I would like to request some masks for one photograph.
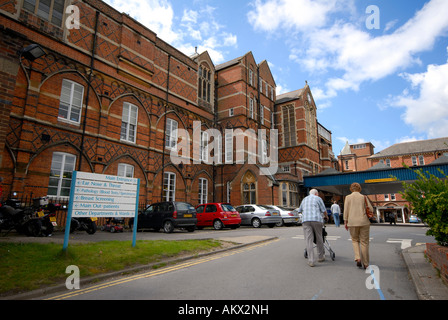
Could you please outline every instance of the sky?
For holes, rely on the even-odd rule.
[[[448,0],[200,0],[104,0],[120,12],[125,12],[156,33],[158,37],[188,55],[194,54],[196,46],[199,53],[207,50],[216,66],[252,51],[257,63],[267,60],[277,85],[275,93],[280,94],[303,88],[307,80],[317,107],[318,122],[332,132],[333,152],[338,156],[347,141],[351,144],[366,142],[374,143],[376,153],[396,143],[444,137],[448,137]]]

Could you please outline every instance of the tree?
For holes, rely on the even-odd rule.
[[[439,171],[445,178],[440,178],[428,172],[424,173],[420,169],[415,171],[419,178],[413,183],[403,183],[404,191],[400,192],[405,200],[407,200],[411,205],[415,214],[417,214],[429,227],[427,234],[434,236],[438,244],[444,246],[448,246],[448,177],[443,171],[439,170]]]

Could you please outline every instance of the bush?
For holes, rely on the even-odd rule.
[[[414,183],[403,183],[404,191],[400,192],[405,200],[407,200],[411,205],[415,214],[417,214],[429,227],[427,234],[435,237],[435,239],[439,245],[448,246],[448,177],[444,172],[440,170],[441,174],[446,178],[441,179],[432,174],[424,173],[420,169],[416,171],[418,178]]]

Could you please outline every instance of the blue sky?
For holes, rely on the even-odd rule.
[[[317,105],[319,122],[332,132],[334,154],[338,155],[346,142],[352,143],[373,142],[376,153],[395,143],[441,137],[448,137],[448,0],[442,0],[191,0],[105,0],[119,11],[125,12],[155,32],[162,39],[187,54],[193,54],[196,46],[199,52],[208,51],[216,65],[240,56],[251,50],[257,62],[268,60],[277,85],[277,94],[303,88],[307,79]],[[366,11],[373,4],[375,11]]]

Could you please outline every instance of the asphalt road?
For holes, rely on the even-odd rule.
[[[303,227],[257,228],[242,227],[236,230],[217,231],[210,229],[198,230],[192,233],[177,231],[171,235],[160,232],[139,232],[136,240],[151,239],[170,239],[227,238],[249,236],[263,236],[276,237],[275,240],[177,264],[173,266],[108,280],[102,283],[90,285],[63,296],[64,300],[216,300],[326,300],[330,299],[345,300],[418,300],[417,296],[400,252],[404,248],[434,241],[432,237],[425,236],[426,228],[419,226],[401,226],[375,225],[371,227],[370,261],[374,271],[373,275],[355,266],[352,247],[349,234],[343,227],[337,228],[333,225],[327,225],[327,239],[336,256],[333,262],[327,252],[325,261],[311,268],[304,257]],[[114,234],[106,232],[97,232],[93,237],[81,232],[70,236],[70,241],[99,240],[132,240],[132,233]],[[53,294],[38,299],[55,299],[60,294]]]

